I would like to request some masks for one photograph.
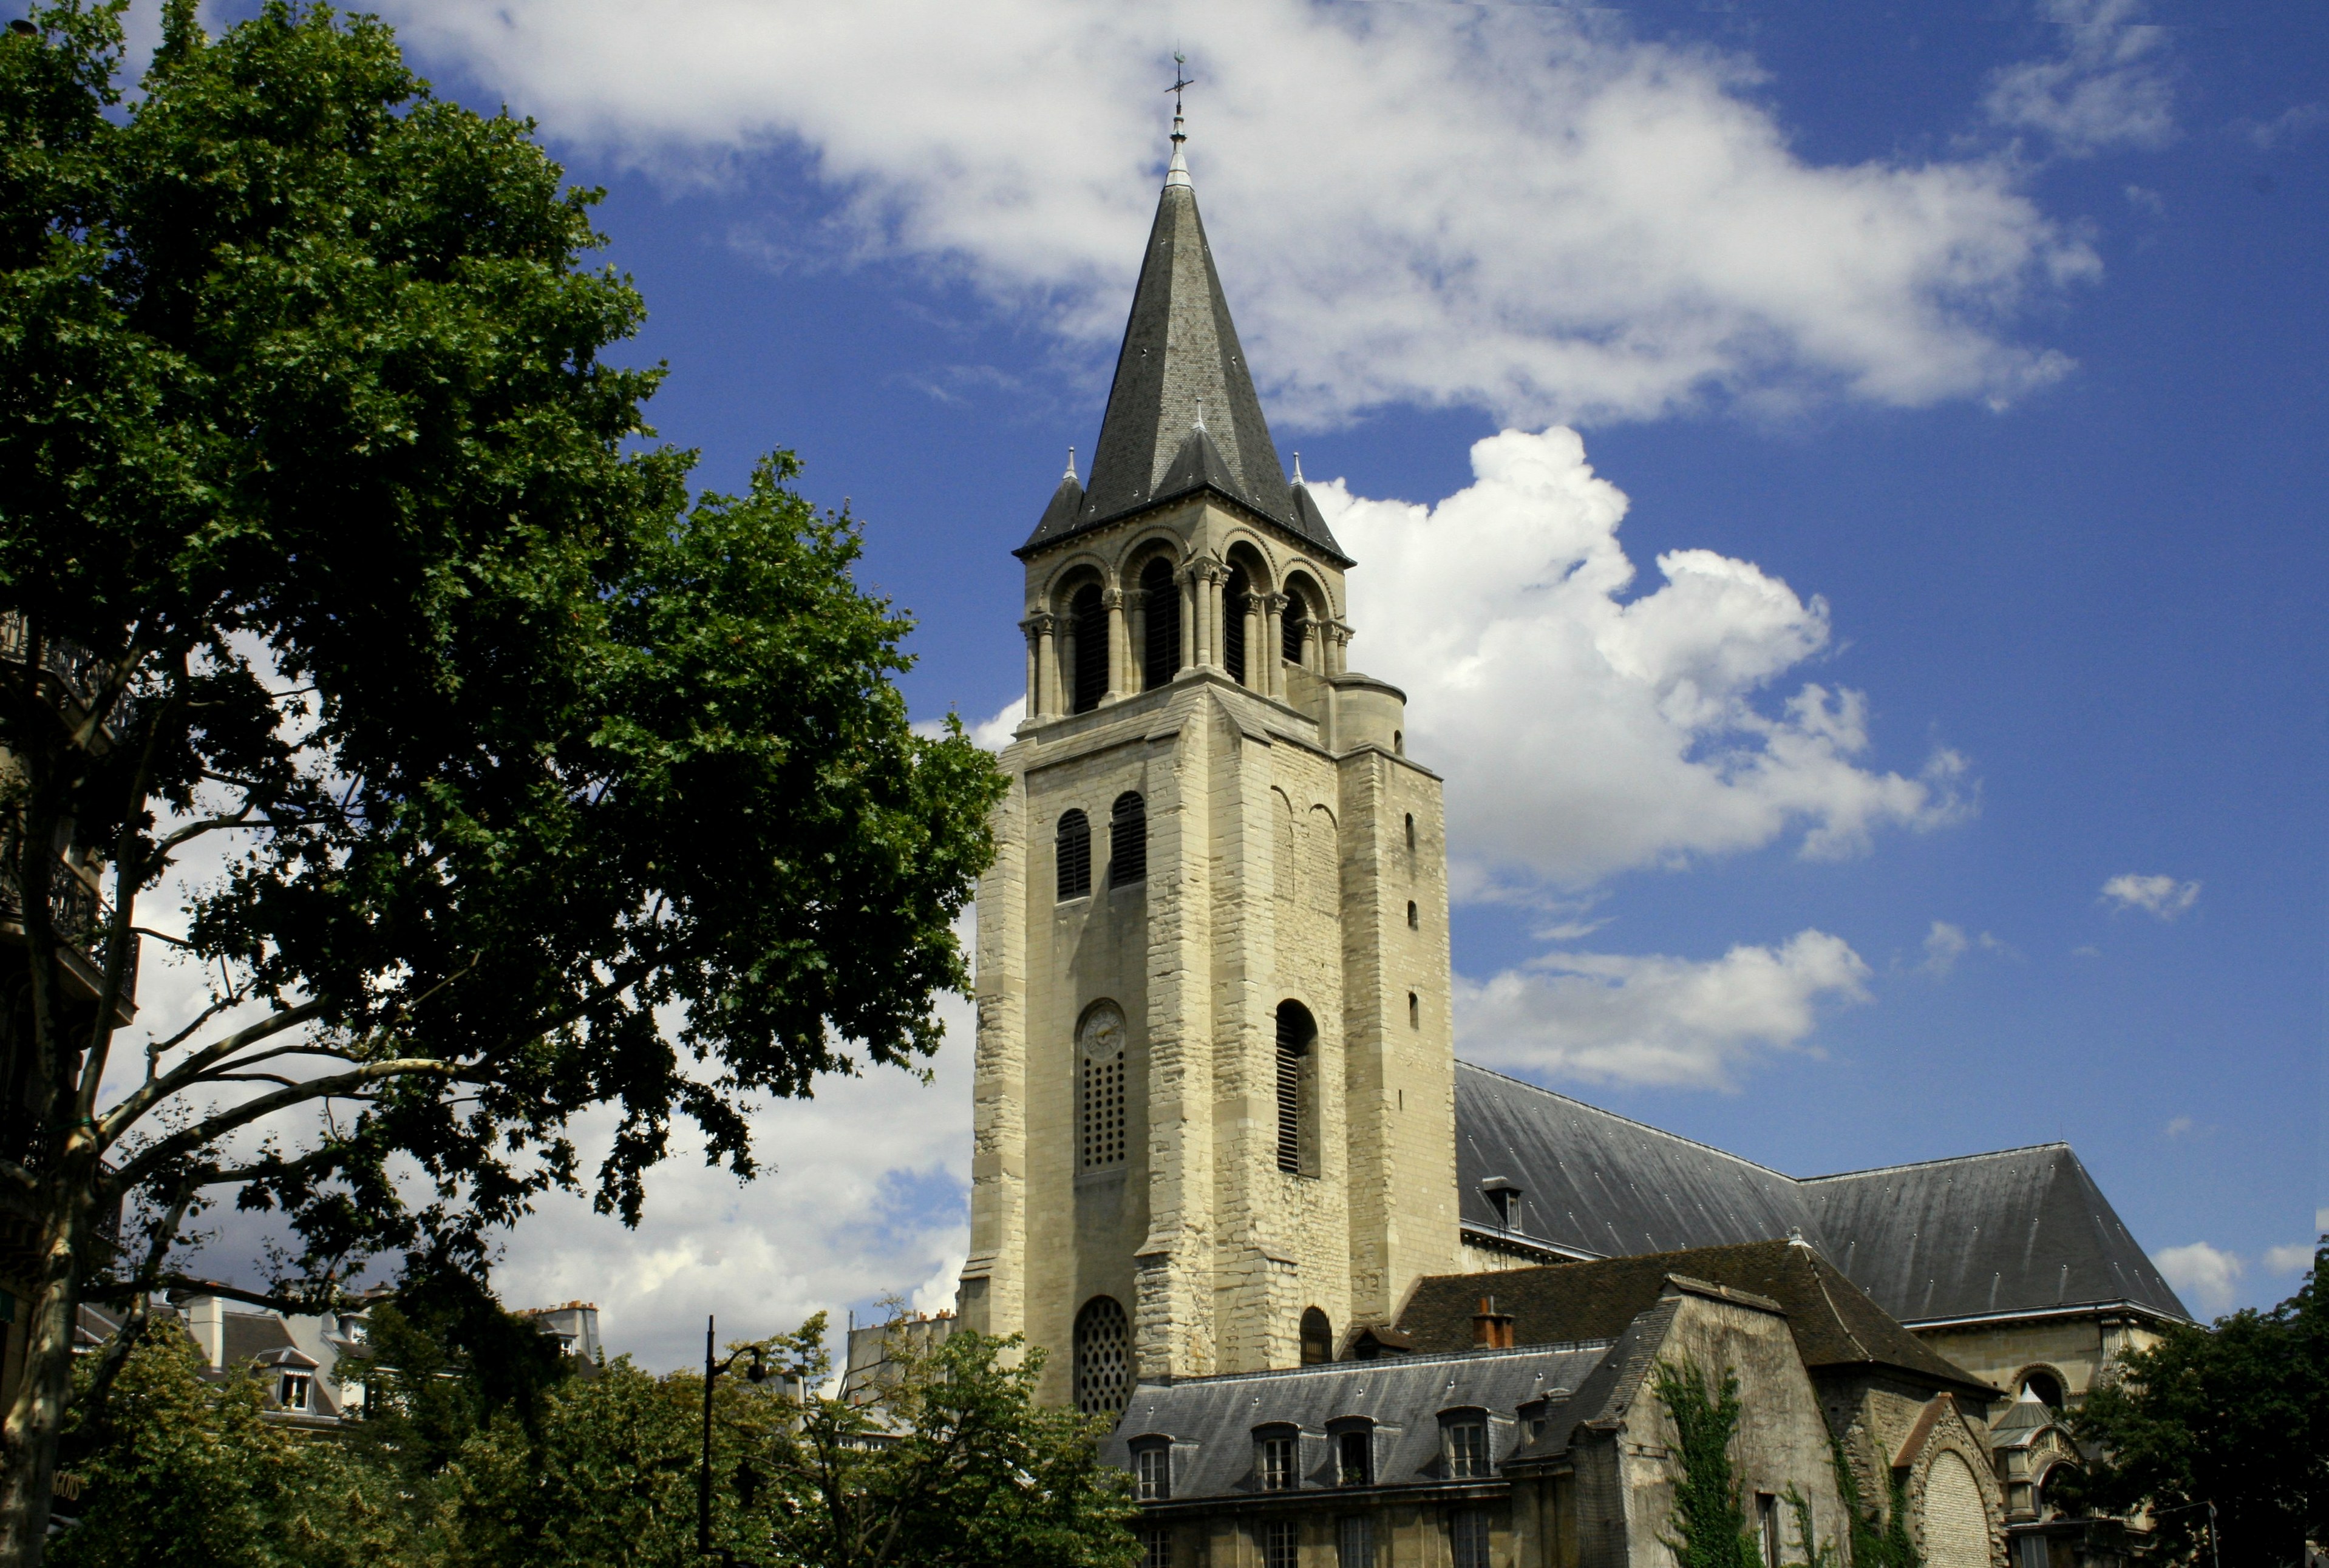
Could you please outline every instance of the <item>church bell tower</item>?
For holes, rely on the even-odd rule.
[[[1353,1325],[1389,1320],[1412,1281],[1458,1262],[1447,906],[1440,779],[1404,755],[1403,692],[1346,667],[1345,571],[1353,569],[1297,470],[1290,484],[1269,435],[1201,224],[1175,113],[1174,147],[1086,488],[1070,467],[1024,545],[1027,718],[999,758],[1012,785],[996,818],[997,858],[979,886],[972,1236],[959,1297],[965,1326],[1047,1347],[1046,1398],[1097,1411],[1119,1409],[1136,1378],[1279,1367],[1332,1357]]]

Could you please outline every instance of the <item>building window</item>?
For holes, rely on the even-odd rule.
[[[1224,668],[1231,679],[1240,684],[1247,684],[1246,634],[1249,611],[1248,603],[1252,592],[1249,577],[1242,566],[1232,568],[1224,588],[1222,638]]]
[[[289,1412],[304,1412],[308,1409],[310,1377],[305,1374],[287,1373],[280,1377],[278,1387],[278,1403],[283,1409]]]
[[[1491,1568],[1488,1515],[1482,1509],[1457,1509],[1449,1516],[1452,1568]]]
[[[1411,1029],[1420,1029],[1420,1007],[1419,994],[1411,991],[1407,996],[1410,1026]]]
[[[1363,1427],[1337,1432],[1335,1439],[1337,1484],[1348,1487],[1363,1487],[1373,1485],[1372,1464],[1372,1430]]]
[[[1757,1528],[1763,1568],[1783,1568],[1778,1498],[1769,1493],[1757,1493],[1755,1498]]]
[[[1172,1568],[1172,1533],[1168,1527],[1152,1526],[1143,1530],[1140,1535],[1142,1551],[1141,1568]]]
[[[1281,656],[1284,662],[1298,665],[1302,663],[1305,626],[1310,617],[1306,599],[1299,592],[1287,595],[1287,602],[1281,616]]]
[[[2050,1568],[2047,1537],[2035,1534],[2029,1534],[2014,1538],[2013,1568]]]
[[[1121,1410],[1128,1396],[1131,1384],[1128,1323],[1122,1306],[1111,1297],[1098,1296],[1087,1302],[1078,1314],[1074,1328],[1074,1398],[1078,1409],[1088,1414],[1114,1414]]]
[[[1349,1515],[1338,1519],[1336,1539],[1336,1568],[1374,1568],[1375,1561],[1374,1535],[1372,1516],[1367,1515]]]
[[[1108,624],[1101,590],[1098,585],[1088,585],[1077,590],[1070,599],[1070,634],[1074,642],[1072,712],[1080,713],[1096,709],[1107,689],[1109,646]]]
[[[1411,930],[1419,930],[1419,915],[1418,904],[1413,901],[1409,901],[1406,907],[1407,925]]]
[[[1285,1173],[1304,1174],[1310,1165],[1309,1128],[1314,1120],[1315,1024],[1307,1009],[1297,1001],[1287,1000],[1278,1008],[1276,1041],[1278,1132],[1276,1154],[1278,1168]]]
[[[1487,1479],[1490,1473],[1487,1429],[1485,1418],[1476,1413],[1453,1417],[1442,1423],[1446,1475],[1452,1479]]]
[[[1320,1365],[1332,1362],[1334,1354],[1334,1338],[1330,1320],[1323,1310],[1314,1307],[1305,1310],[1300,1321],[1300,1364],[1306,1366]]]
[[[1405,845],[1410,855],[1416,850],[1416,834],[1415,821],[1411,813],[1407,813],[1404,820]]]
[[[1256,1474],[1259,1489],[1265,1491],[1281,1491],[1296,1489],[1298,1485],[1298,1435],[1289,1431],[1258,1435],[1256,1439]]]
[[[1056,831],[1056,877],[1058,899],[1064,902],[1087,896],[1090,889],[1090,831],[1088,819],[1081,810],[1070,810],[1059,819]]]
[[[1403,756],[1403,732],[1395,729],[1393,738],[1395,755]]]
[[[1299,1568],[1299,1528],[1297,1521],[1288,1518],[1268,1520],[1263,1526],[1263,1568]]]
[[[1126,1028],[1123,1014],[1114,1002],[1102,1000],[1089,1007],[1078,1028],[1078,1168],[1093,1171],[1123,1164],[1126,1155]]]
[[[2041,1370],[2028,1373],[2023,1380],[2021,1391],[2056,1411],[2061,1410],[2065,1404],[2062,1382],[2051,1372]]]
[[[1117,797],[1111,811],[1110,886],[1118,887],[1145,880],[1146,850],[1145,803],[1138,793],[1127,792]]]
[[[1140,1502],[1169,1500],[1172,1496],[1170,1479],[1170,1447],[1167,1441],[1158,1441],[1143,1444],[1135,1451],[1136,1496]]]
[[[1181,600],[1171,563],[1164,558],[1153,559],[1144,568],[1139,578],[1145,623],[1144,649],[1144,688],[1152,690],[1171,683],[1181,664]]]

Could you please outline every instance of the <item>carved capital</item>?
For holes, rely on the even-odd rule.
[[[1266,609],[1271,614],[1282,616],[1287,606],[1294,602],[1290,596],[1282,593],[1276,593],[1263,596]]]
[[[1125,607],[1131,600],[1132,596],[1123,589],[1116,587],[1103,588],[1102,598],[1103,608],[1113,611]]]
[[[1057,629],[1061,618],[1050,612],[1038,612],[1021,622],[1021,626],[1032,646],[1041,638],[1052,634]]]

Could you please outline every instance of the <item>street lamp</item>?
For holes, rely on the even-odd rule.
[[[697,1544],[699,1555],[712,1556],[711,1532],[712,1494],[712,1447],[714,1382],[720,1374],[731,1369],[738,1358],[749,1353],[751,1362],[745,1371],[749,1380],[757,1385],[768,1376],[760,1346],[748,1346],[731,1353],[723,1360],[716,1360],[715,1318],[707,1315],[705,1373],[702,1412],[701,1462],[699,1474]]]

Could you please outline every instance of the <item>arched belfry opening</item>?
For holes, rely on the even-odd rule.
[[[1253,593],[1252,580],[1243,565],[1233,566],[1228,575],[1222,599],[1222,641],[1224,670],[1231,680],[1240,684],[1248,684],[1248,604]]]
[[[1316,1025],[1309,1010],[1299,1001],[1289,1000],[1280,1003],[1276,1016],[1276,1162],[1279,1171],[1300,1175],[1316,1175]]]
[[[1151,559],[1143,568],[1138,578],[1144,615],[1143,643],[1143,689],[1155,690],[1171,683],[1182,664],[1181,598],[1171,561],[1161,556]]]
[[[1330,1319],[1323,1310],[1314,1306],[1306,1310],[1300,1320],[1300,1361],[1303,1366],[1323,1365],[1334,1359],[1334,1336]]]
[[[1078,1409],[1085,1413],[1114,1415],[1123,1408],[1132,1387],[1132,1360],[1128,1319],[1123,1307],[1113,1296],[1094,1296],[1078,1311],[1073,1332],[1073,1399]]]
[[[1097,709],[1107,690],[1109,645],[1108,619],[1101,587],[1096,583],[1088,583],[1074,591],[1070,603],[1070,634],[1073,640],[1071,712],[1081,713]]]

